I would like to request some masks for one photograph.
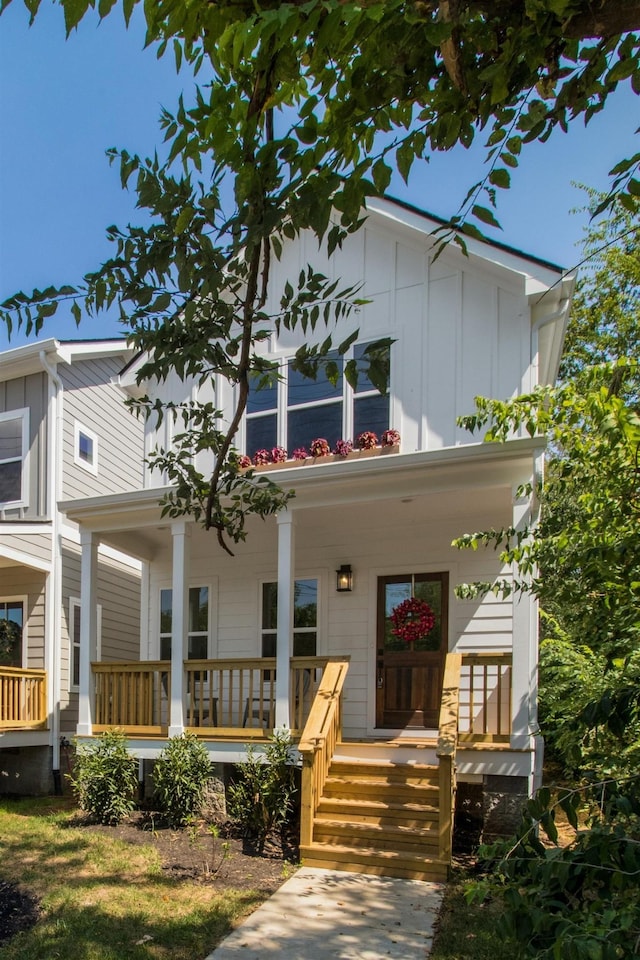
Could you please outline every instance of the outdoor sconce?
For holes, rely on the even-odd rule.
[[[351,592],[353,587],[353,574],[350,564],[342,564],[336,572],[337,581],[336,582],[336,588],[337,592]]]

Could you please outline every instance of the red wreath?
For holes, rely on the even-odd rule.
[[[396,606],[391,613],[391,621],[393,625],[391,632],[395,636],[409,643],[425,638],[434,628],[436,620],[435,614],[430,606],[426,601],[416,598],[409,598]]]

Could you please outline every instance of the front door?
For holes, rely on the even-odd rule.
[[[439,716],[444,660],[448,646],[448,573],[423,573],[382,577],[378,579],[377,645],[376,670],[376,726],[385,729],[437,728]]]

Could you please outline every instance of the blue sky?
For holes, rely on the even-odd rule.
[[[133,194],[121,191],[117,167],[110,167],[104,152],[111,145],[147,155],[162,138],[157,123],[161,105],[172,109],[182,88],[188,103],[193,82],[186,72],[177,76],[171,55],[157,61],[154,50],[143,50],[144,26],[137,12],[128,32],[118,11],[99,25],[97,17],[86,19],[66,42],[61,10],[45,0],[33,26],[29,29],[27,10],[15,0],[0,19],[0,302],[17,290],[78,281],[85,272],[98,266],[110,253],[105,227],[136,220]],[[519,169],[513,172],[511,191],[501,191],[498,215],[504,229],[494,235],[503,242],[567,267],[580,260],[579,244],[587,217],[569,213],[584,202],[582,193],[570,185],[572,180],[605,190],[608,171],[618,159],[637,149],[633,134],[639,119],[638,99],[627,89],[616,96],[585,130],[581,120],[573,124],[568,135],[557,132],[546,145],[532,144],[526,149]],[[443,217],[455,213],[469,186],[482,177],[484,152],[458,150],[415,168],[408,187],[397,177],[389,193]],[[113,320],[84,321],[78,330],[66,312],[52,318],[42,335],[65,338],[114,336],[122,332]],[[26,342],[23,334],[14,334],[9,343],[4,326],[0,331],[0,350]]]

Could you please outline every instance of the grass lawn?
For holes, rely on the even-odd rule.
[[[206,956],[239,918],[248,913],[265,898],[265,893],[245,888],[240,890],[200,880],[177,879],[165,872],[151,836],[148,843],[133,846],[99,832],[68,824],[78,812],[70,803],[57,797],[34,800],[0,802],[0,880],[16,882],[41,901],[42,917],[32,929],[20,933],[0,947],[1,960],[150,960],[197,960]]]
[[[36,800],[0,801],[0,880],[16,883],[40,901],[41,916],[36,924],[0,946],[1,960],[161,960],[203,960],[239,919],[251,912],[267,895],[264,884],[253,890],[248,872],[239,888],[223,877],[186,877],[167,870],[151,833],[147,842],[126,843],[108,829],[95,830],[74,824],[78,809],[66,798],[40,798]],[[467,905],[463,897],[467,880],[459,876],[448,887],[431,960],[519,960],[518,947],[501,939],[495,931],[500,905]],[[291,871],[291,866],[284,862],[278,867],[283,881]]]

